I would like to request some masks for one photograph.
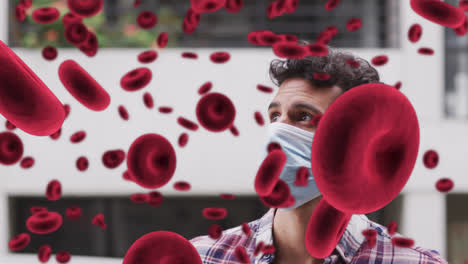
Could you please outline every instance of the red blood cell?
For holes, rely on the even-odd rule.
[[[98,50],[98,46],[99,46],[97,37],[96,36],[93,32],[90,31],[89,30],[87,39],[85,41],[78,45],[78,47],[83,53],[89,57],[92,57],[96,55]]]
[[[175,171],[176,165],[176,156],[175,151],[170,142],[162,136],[157,134],[148,133],[137,138],[129,148],[127,160],[127,168],[133,180],[139,185],[146,188],[158,188],[164,186],[172,177]]]
[[[61,134],[61,127],[59,130],[54,133],[50,135],[50,139],[51,137],[53,140],[57,140],[60,136]]]
[[[273,208],[278,208],[287,207],[289,196],[290,198],[290,191],[289,187],[286,182],[281,179],[278,179],[271,193],[265,196],[259,196],[261,201],[267,206]]]
[[[248,236],[251,234],[251,230],[249,225],[247,224],[249,223],[243,222],[242,225],[242,230],[245,235]]]
[[[360,62],[355,60],[349,59],[345,61],[347,62],[346,63],[354,68],[358,68],[360,66]]]
[[[366,229],[362,231],[363,236],[366,238],[367,243],[368,243],[370,248],[374,248],[376,244],[377,231],[373,229]]]
[[[196,30],[197,26],[197,25],[192,24],[186,19],[183,20],[182,28],[184,33],[187,34],[191,34]]]
[[[280,41],[273,44],[273,48],[274,54],[281,58],[298,59],[304,58],[308,53],[308,49],[304,46],[298,45],[297,43],[291,42]]]
[[[401,81],[397,81],[394,85],[395,88],[399,90],[401,88],[402,82]]]
[[[142,193],[135,193],[130,196],[130,200],[135,203],[144,203],[148,202],[149,198],[148,194]]]
[[[65,104],[63,105],[66,115],[67,118],[69,114],[71,110],[71,109],[69,104]]]
[[[336,26],[330,26],[325,29],[318,35],[316,39],[316,43],[320,43],[325,45],[329,43],[333,37],[337,34],[338,30]]]
[[[33,214],[44,211],[47,211],[47,208],[39,206],[32,206],[30,209],[31,214]]]
[[[220,9],[225,6],[226,2],[226,0],[191,0],[191,6],[195,12],[201,13],[205,13],[214,12]]]
[[[248,42],[254,45],[260,45],[258,38],[259,34],[259,31],[253,31],[248,33],[247,38]]]
[[[70,220],[75,220],[79,219],[82,215],[82,209],[80,207],[76,206],[71,206],[67,208],[65,212],[66,217]]]
[[[168,33],[166,32],[162,32],[158,35],[157,39],[157,43],[160,49],[161,48],[165,48],[167,46],[168,40]]]
[[[235,108],[231,100],[226,96],[220,93],[210,93],[205,95],[201,98],[197,104],[196,109],[197,120],[198,120],[202,127],[212,132],[221,132],[231,127],[234,121],[236,112]]]
[[[59,77],[62,83],[71,95],[83,105],[88,108],[95,111],[101,111],[106,109],[110,103],[110,96],[104,89],[89,73],[73,60],[65,60],[59,67]]]
[[[280,34],[282,35],[278,35],[282,38],[282,41],[286,42],[290,42],[297,43],[298,41],[298,40],[297,36],[290,34]]]
[[[409,28],[408,33],[408,37],[409,41],[414,43],[418,41],[419,41],[420,37],[421,39],[422,33],[422,28],[420,24],[415,23]]]
[[[273,88],[271,88],[271,87],[260,84],[259,84],[255,87],[257,87],[257,90],[267,93],[271,93],[273,92]]]
[[[214,63],[223,63],[227,62],[230,58],[230,54],[227,52],[215,52],[210,55],[210,60]]]
[[[127,252],[123,260],[123,264],[151,264],[155,263],[168,264],[172,263],[195,264],[202,264],[201,258],[197,250],[189,241],[179,234],[167,231],[156,231],[144,235],[134,242]],[[153,245],[159,245],[156,247]]]
[[[7,130],[12,130],[16,129],[16,126],[7,120],[6,121],[5,126]]]
[[[254,117],[258,125],[263,126],[264,124],[264,120],[260,112],[258,111],[257,111],[254,113]]]
[[[102,229],[106,229],[107,227],[107,225],[105,221],[104,215],[101,213],[99,214],[98,214],[92,219],[91,223],[96,226],[100,227]]]
[[[278,3],[277,1],[273,1],[267,6],[266,13],[268,18],[271,19],[272,19],[278,16],[282,15],[281,10],[280,11],[278,7]]]
[[[223,231],[221,226],[217,224],[213,224],[209,226],[208,233],[209,237],[215,240],[219,239],[222,235],[222,231]]]
[[[414,240],[409,238],[399,237],[393,237],[392,240],[391,239],[393,245],[399,247],[409,248],[413,247],[414,243]]]
[[[145,67],[141,67],[133,70],[124,75],[121,79],[120,84],[123,89],[127,91],[136,91],[141,89],[144,87],[151,81],[152,77],[152,73],[150,69]]]
[[[269,153],[260,166],[258,170],[256,175],[254,184],[255,190],[259,196],[267,196],[272,192],[276,185],[280,175],[286,163],[287,158],[282,150],[275,149],[270,152]]]
[[[270,244],[266,244],[268,245],[264,245],[262,248],[262,252],[265,254],[273,254],[275,252],[275,248],[274,245]]]
[[[122,105],[121,105],[119,106],[118,107],[118,112],[120,116],[123,120],[129,120],[129,114],[126,108]]]
[[[226,0],[225,6],[224,7],[228,12],[233,13],[239,12],[242,8],[244,4],[244,0]]]
[[[239,136],[239,132],[236,126],[235,127],[234,125],[230,127],[230,132],[235,136]]]
[[[460,9],[461,8],[463,11],[467,12],[468,10],[468,0],[460,0],[458,5]]]
[[[328,11],[335,9],[337,7],[341,0],[328,0],[326,4],[325,5],[325,9]]]
[[[156,207],[162,204],[163,200],[164,199],[162,194],[160,192],[156,191],[153,191],[148,193],[148,199],[147,203],[152,206],[155,207]]]
[[[330,75],[327,73],[322,73],[316,72],[318,73],[313,73],[313,78],[317,80],[321,80],[323,81],[328,80],[330,79]]]
[[[25,20],[26,16],[26,9],[24,5],[20,3],[16,5],[15,10],[15,16],[17,20],[21,22]]]
[[[54,7],[45,7],[34,10],[32,14],[32,17],[34,21],[40,24],[48,24],[52,23],[58,19],[60,15],[60,13],[58,9]]]
[[[14,164],[20,160],[23,154],[23,144],[20,138],[15,134],[7,131],[0,133],[0,164],[6,165],[10,165]]]
[[[89,162],[87,158],[83,156],[79,157],[76,161],[76,166],[79,171],[83,171],[87,170],[89,166]]]
[[[396,222],[397,221],[391,221],[387,226],[387,232],[391,235],[395,234],[396,231],[398,226]]]
[[[44,263],[48,262],[52,253],[51,245],[45,244],[41,246],[38,251],[38,258],[40,262]]]
[[[102,161],[105,167],[111,169],[117,168],[124,160],[125,158],[125,151],[120,149],[115,149],[117,150],[110,150],[105,152],[102,157]]]
[[[188,182],[184,181],[178,181],[174,183],[174,186],[173,184],[175,190],[182,191],[186,191],[190,190],[191,186]]]
[[[287,2],[285,12],[290,14],[294,12],[297,9],[298,5],[298,0],[287,0]]]
[[[294,184],[296,186],[307,186],[308,184],[308,182],[309,172],[307,167],[299,167],[296,172],[296,176]]]
[[[256,246],[254,250],[254,251],[253,255],[256,256],[262,251],[264,244],[263,240],[262,242],[261,240]]]
[[[69,261],[71,258],[71,256],[69,252],[67,251],[61,251],[57,252],[55,257],[57,262],[60,263],[65,263],[69,262]]]
[[[235,195],[227,193],[224,193],[220,194],[220,197],[225,200],[233,200],[235,197]]]
[[[361,28],[362,24],[362,22],[360,18],[352,18],[348,20],[346,24],[346,29],[347,27],[348,31],[355,31]]]
[[[152,109],[154,107],[154,103],[153,98],[149,92],[145,92],[143,96],[143,101],[146,107],[150,109]]]
[[[14,251],[18,251],[23,249],[29,244],[31,239],[29,234],[27,233],[21,233],[11,239],[10,240],[8,244],[10,250]]]
[[[77,143],[81,142],[85,139],[86,135],[86,132],[82,130],[81,131],[75,132],[75,133],[71,135],[70,139],[71,143]]]
[[[134,3],[134,8],[136,8],[141,4],[142,0],[135,0]]]
[[[43,48],[42,53],[43,58],[49,61],[54,60],[57,56],[58,53],[56,48],[51,46],[47,46]]]
[[[152,50],[148,50],[143,52],[138,55],[138,61],[141,63],[150,63],[154,61],[158,57],[158,53],[156,51]]]
[[[183,117],[178,117],[177,121],[179,125],[180,125],[185,128],[190,130],[195,131],[198,129],[198,125],[192,121],[187,119]]]
[[[150,11],[142,11],[137,17],[137,23],[141,28],[146,29],[150,29],[154,27],[157,24],[158,20],[156,14]]]
[[[32,215],[28,218],[26,222],[26,226],[30,232],[37,234],[48,234],[53,232],[57,230],[61,226],[63,221],[62,217],[59,213],[55,212],[47,211],[43,211]]]
[[[101,11],[103,7],[103,0],[67,0],[68,7],[70,11],[79,16],[84,17],[90,17],[95,15]]]
[[[453,28],[454,31],[456,35],[460,36],[464,36],[468,31],[468,20],[465,15],[465,17],[464,22],[459,27]]]
[[[0,41],[0,64],[3,65],[0,74],[0,98],[3,98],[0,102],[0,113],[8,120],[19,128],[27,133],[38,136],[44,136],[52,134],[60,128],[65,118],[65,114],[62,104],[57,98],[49,89],[14,52],[9,49],[4,43]]]
[[[435,168],[437,165],[439,161],[439,157],[437,152],[434,150],[429,150],[425,152],[423,156],[423,162],[426,168],[431,169]]]
[[[189,137],[187,133],[183,133],[179,136],[178,141],[178,143],[180,147],[184,147],[187,144]]]
[[[319,113],[315,115],[310,122],[310,124],[314,126],[318,126],[319,123],[323,115],[320,113]]]
[[[122,178],[129,181],[133,181],[133,179],[131,177],[130,173],[128,171],[124,171],[122,175]]]
[[[237,259],[240,263],[251,263],[250,260],[250,259],[244,247],[240,245],[235,248],[234,253]]]
[[[422,47],[418,49],[418,53],[424,55],[432,55],[434,54],[434,50],[432,48],[426,47]]]
[[[198,89],[198,94],[202,95],[210,91],[212,87],[212,82],[209,82],[209,81],[205,83]]]
[[[199,24],[201,17],[200,13],[195,11],[193,8],[189,8],[186,13],[184,19],[188,24],[193,26],[195,27]]]
[[[444,193],[448,192],[453,189],[454,185],[453,181],[451,179],[447,178],[440,178],[436,183],[436,189],[440,192]]]
[[[462,9],[460,9],[442,1],[436,0],[411,0],[410,5],[414,12],[418,14],[428,20],[443,26],[455,28],[461,25],[463,21],[465,15]]]
[[[270,153],[274,150],[282,150],[281,145],[278,143],[276,142],[272,142],[268,144],[267,148],[267,152]]]
[[[19,3],[20,4],[24,5],[25,8],[30,8],[32,5],[32,0],[20,0]]]
[[[259,44],[259,45],[270,46],[271,46],[278,42],[281,42],[282,38],[276,34],[268,30],[264,30],[257,33],[257,40]]]
[[[25,157],[21,160],[20,165],[21,167],[25,169],[30,168],[34,165],[34,158],[30,157]]]
[[[57,180],[51,180],[48,184],[46,188],[46,196],[48,200],[55,201],[59,199],[60,199],[62,192],[61,187],[61,183]]]
[[[171,113],[173,111],[172,107],[159,107],[158,110],[160,113]]]
[[[66,40],[73,45],[77,46],[85,42],[88,38],[89,34],[88,30],[84,24],[80,22],[74,22],[65,27],[65,32],[64,32]]]
[[[198,55],[196,53],[192,52],[183,52],[181,55],[183,58],[196,59],[198,58]]]
[[[306,47],[308,50],[308,56],[326,56],[328,53],[328,49],[325,44],[319,43],[314,43],[306,46]]]
[[[66,27],[74,23],[82,23],[82,17],[75,14],[71,12],[70,12],[66,14],[62,17],[62,24]]]
[[[217,220],[224,219],[227,215],[228,212],[227,211],[225,208],[221,208],[211,207],[209,208],[204,208],[202,211],[203,216],[208,219],[213,220]]]
[[[371,63],[375,66],[380,66],[385,65],[388,61],[388,57],[385,55],[378,55],[380,56],[376,56],[372,58]]]

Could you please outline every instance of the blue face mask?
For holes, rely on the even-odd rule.
[[[321,195],[314,180],[311,169],[311,150],[314,133],[296,127],[285,123],[277,122],[269,124],[266,141],[263,146],[261,154],[261,163],[265,159],[268,154],[267,148],[268,144],[275,142],[281,145],[283,151],[287,157],[286,163],[281,173],[279,178],[286,182],[290,188],[291,194],[295,198],[295,202],[292,206],[285,208],[278,208],[280,209],[288,211],[298,207],[311,200]],[[309,171],[307,182],[307,186],[298,186],[294,185],[296,178],[296,172],[301,167],[305,167]]]

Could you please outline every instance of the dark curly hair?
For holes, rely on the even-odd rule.
[[[269,75],[275,85],[279,86],[287,79],[295,77],[303,78],[307,80],[316,87],[330,87],[337,84],[345,92],[353,87],[367,83],[380,83],[378,71],[370,65],[368,61],[356,56],[349,52],[338,51],[327,45],[328,53],[326,56],[308,56],[301,59],[274,59],[270,64]],[[327,80],[318,80],[313,77],[313,73],[327,73],[331,77]],[[354,67],[347,63],[348,60],[358,62],[360,66]],[[311,44],[307,41],[301,40],[297,43],[300,45],[306,45]]]

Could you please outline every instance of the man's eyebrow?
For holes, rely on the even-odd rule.
[[[297,103],[293,105],[295,106],[293,107],[298,108],[305,108],[317,113],[323,113],[314,106],[310,104],[302,103]]]
[[[268,110],[274,107],[279,107],[280,105],[281,104],[277,102],[273,102],[269,104],[271,105],[268,106]]]

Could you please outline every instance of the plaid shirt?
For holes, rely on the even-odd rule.
[[[344,263],[359,264],[370,263],[387,264],[449,264],[440,255],[436,250],[432,250],[426,249],[416,246],[409,248],[396,247],[391,242],[391,235],[388,234],[387,228],[369,220],[364,214],[352,216],[341,238],[333,252],[328,257],[324,259],[324,264],[340,264]],[[229,264],[240,263],[237,258],[234,252],[237,246],[241,246],[245,248],[246,252],[250,258],[250,263],[255,264],[265,264],[273,262],[274,254],[264,254],[261,252],[256,256],[252,255],[258,242],[263,241],[265,245],[269,244],[273,245],[272,226],[274,214],[276,209],[271,208],[265,215],[258,219],[248,223],[252,233],[247,237],[243,232],[241,226],[234,227],[223,231],[222,235],[218,240],[211,239],[208,235],[200,236],[191,239],[190,242],[194,245],[201,257],[203,264],[216,264],[220,263]],[[370,248],[361,232],[365,229],[371,228],[377,230],[377,241],[374,248]],[[400,233],[396,233],[392,236],[402,236]]]

